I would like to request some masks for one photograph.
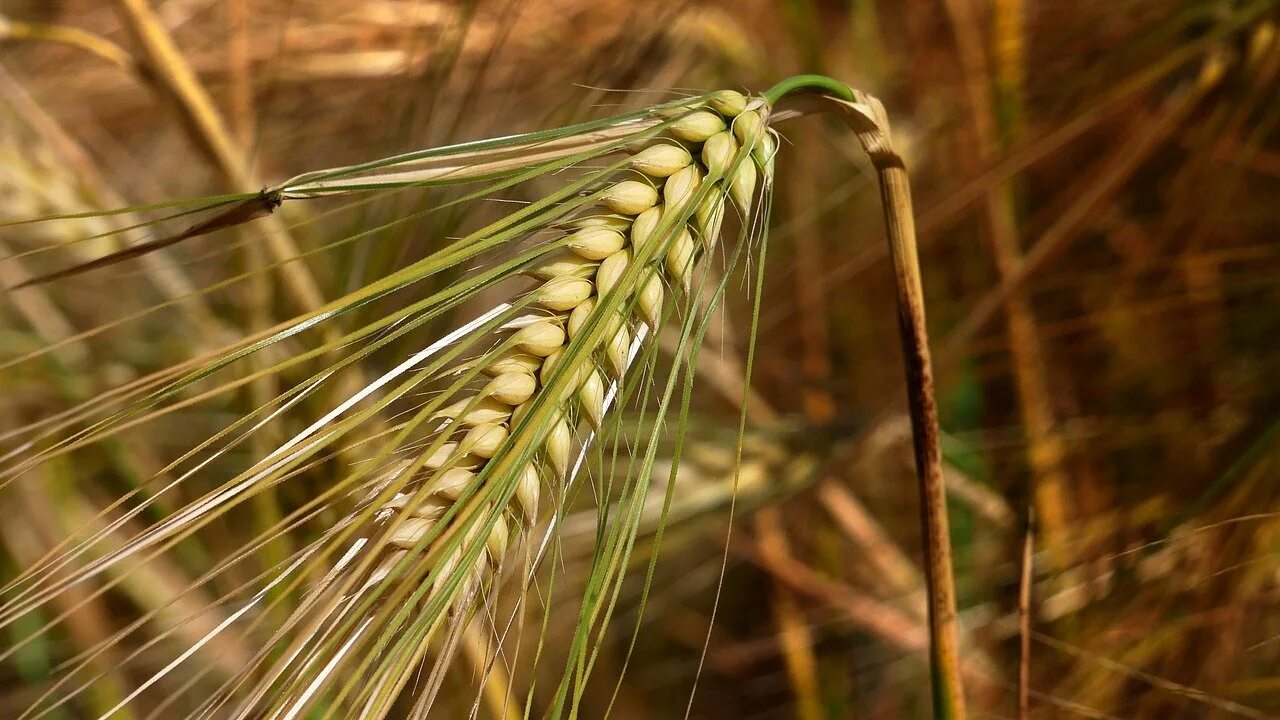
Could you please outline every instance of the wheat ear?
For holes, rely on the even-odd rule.
[[[510,305],[513,316],[497,327],[496,341],[480,355],[458,364],[474,391],[431,415],[437,427],[424,450],[386,470],[376,487],[383,499],[358,543],[367,563],[346,562],[350,572],[342,602],[312,629],[327,640],[291,656],[292,671],[277,664],[241,711],[245,717],[254,700],[269,697],[265,687],[292,675],[270,703],[279,716],[302,712],[328,678],[314,671],[322,665],[332,670],[365,627],[347,609],[395,600],[435,618],[403,645],[404,651],[380,662],[370,681],[357,695],[366,715],[384,716],[427,652],[430,639],[444,626],[463,622],[502,567],[515,538],[526,537],[536,520],[546,485],[561,491],[571,479],[585,444],[575,441],[579,422],[594,433],[604,424],[611,400],[642,343],[663,321],[670,295],[689,291],[700,259],[716,247],[727,204],[748,216],[762,171],[768,176],[775,144],[766,129],[767,104],[725,90],[696,105],[666,110],[660,133],[627,147],[620,171],[591,193],[595,202],[554,226],[558,236],[523,271],[541,283]]]

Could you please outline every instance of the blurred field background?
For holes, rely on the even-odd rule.
[[[1028,514],[1035,508],[1029,682],[1032,718],[1266,718],[1280,715],[1280,44],[1277,3],[1242,0],[801,0],[710,2],[343,0],[7,0],[0,23],[0,220],[8,222],[259,188],[294,173],[460,141],[553,127],[669,99],[667,89],[762,89],[795,72],[823,72],[884,99],[913,176],[948,467],[966,679],[972,717],[1017,717],[1020,564]],[[744,469],[734,494],[731,463],[741,395],[746,303],[731,302],[702,376],[664,543],[634,652],[623,670],[648,558],[641,559],[583,706],[585,718],[910,718],[930,715],[920,535],[891,282],[875,181],[848,131],[816,119],[779,126],[783,136]],[[17,427],[286,318],[386,274],[448,235],[501,211],[483,204],[403,223],[205,292],[194,292],[431,206],[443,196],[422,191],[342,207],[319,203],[137,260],[0,298],[0,430]],[[0,495],[0,560],[9,578],[163,464],[279,390],[256,383],[218,405],[45,465]],[[147,565],[0,664],[0,715],[13,718],[42,691],[55,667],[168,601],[216,556],[304,499],[281,492],[183,553]],[[63,245],[138,222],[127,214],[0,228],[0,279],[5,285],[116,249],[129,233]],[[104,680],[51,717],[95,718],[141,681],[103,655]],[[439,716],[466,715],[477,695],[474,669],[459,660]],[[170,34],[182,56],[158,56],[136,22],[139,8],[154,8],[152,31]],[[590,513],[564,530],[590,554]],[[491,695],[473,709],[483,718],[516,712]],[[531,666],[517,663],[501,682],[527,688]],[[289,549],[285,536],[262,549],[264,568]],[[230,641],[217,660],[233,668],[247,650]],[[24,637],[48,618],[33,617],[8,631]],[[322,410],[299,409],[298,428]]]

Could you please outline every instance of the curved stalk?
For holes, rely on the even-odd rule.
[[[959,658],[956,601],[937,410],[909,182],[904,162],[892,145],[886,113],[880,102],[826,76],[804,75],[785,80],[763,94],[774,106],[790,101],[817,100],[817,110],[839,110],[870,159],[878,176],[894,274],[917,475],[919,484],[929,606],[930,658],[934,715],[940,720],[963,720],[966,716]],[[775,111],[774,117],[788,117],[784,112]]]

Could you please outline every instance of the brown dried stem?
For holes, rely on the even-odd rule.
[[[915,457],[920,490],[926,567],[926,585],[929,601],[930,648],[934,713],[938,719],[963,720],[966,716],[959,656],[956,603],[940,437],[909,181],[904,163],[892,145],[886,113],[878,99],[850,90],[827,78],[806,76],[786,81],[765,94],[773,101],[787,98],[787,109],[775,109],[774,121],[814,111],[838,109],[871,161],[879,181],[894,273]]]

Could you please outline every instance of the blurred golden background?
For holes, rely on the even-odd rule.
[[[344,0],[8,0],[0,20],[0,278],[5,285],[116,249],[121,235],[41,250],[129,226],[134,217],[93,211],[255,189],[300,172],[462,141],[555,127],[672,99],[671,91],[729,88],[758,91],[793,73],[824,72],[885,101],[913,180],[944,438],[970,714],[977,718],[1017,718],[1020,568],[1027,515],[1035,508],[1029,696],[1031,718],[1262,718],[1280,716],[1280,545],[1280,49],[1276,2],[1241,0],[798,0],[711,2]],[[640,559],[581,706],[585,718],[901,718],[930,716],[919,522],[890,275],[877,187],[852,136],[817,118],[782,125],[759,348],[749,390],[747,455],[727,536],[748,302],[731,299],[716,352],[706,352],[668,537],[646,593]],[[381,278],[442,238],[502,210],[482,204],[378,229],[439,199],[426,191],[342,208],[319,203],[250,231],[230,231],[0,300],[0,428],[16,428]],[[157,468],[262,400],[248,387],[237,397],[134,438],[89,449],[3,488],[0,557],[9,578]],[[70,623],[7,655],[0,667],[0,714],[15,718],[46,686],[57,664],[101,643],[198,574],[206,560],[198,549],[74,608]],[[102,655],[103,681],[49,717],[97,717],[139,683]],[[201,294],[194,290],[372,228],[357,241]],[[471,671],[459,669],[440,716],[473,710]],[[536,671],[526,663],[511,667],[511,687],[526,688]],[[502,701],[476,704],[480,718],[501,715]],[[33,616],[7,631],[23,637],[43,621]],[[59,223],[13,224],[28,219],[78,214]],[[529,716],[541,717],[547,697],[533,696]]]

